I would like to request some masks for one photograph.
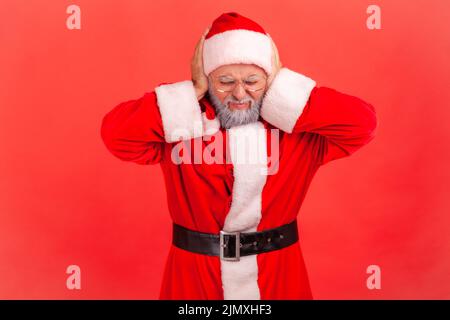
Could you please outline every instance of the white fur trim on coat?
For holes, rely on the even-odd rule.
[[[296,123],[308,101],[311,91],[316,85],[315,81],[299,73],[293,71],[287,68],[282,68],[275,77],[264,98],[261,109],[261,117],[276,127],[286,132],[291,133]]]
[[[229,232],[237,231],[244,232],[255,232],[261,219],[262,201],[262,193],[267,177],[267,135],[263,123],[259,122],[233,127],[228,130],[228,140],[231,158],[233,165],[234,182],[232,193],[232,204],[225,220],[223,230]],[[239,261],[229,261],[221,260],[221,274],[224,296],[225,300],[241,299],[246,300],[260,300],[260,292],[257,280],[258,274],[257,255],[242,256]]]
[[[213,135],[218,131],[220,130],[220,122],[217,117],[211,120],[207,118],[206,113],[207,112],[203,112],[202,114],[203,130],[203,135]]]
[[[217,34],[205,40],[203,50],[203,56],[204,70],[207,75],[219,66],[230,64],[244,63],[245,64],[256,64],[265,70],[267,74],[271,74],[271,57],[272,51],[271,42],[269,36],[259,32],[241,29],[236,29]]]
[[[157,102],[160,110],[166,142],[173,142],[200,137],[203,135],[203,124],[201,110],[192,81],[184,81],[171,84],[162,85],[154,89],[157,96]]]

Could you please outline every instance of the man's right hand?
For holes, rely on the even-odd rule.
[[[203,46],[205,37],[209,30],[208,27],[199,41],[196,46],[194,54],[191,61],[191,74],[197,98],[199,100],[203,97],[208,90],[208,81],[207,77],[204,72],[203,63]]]
[[[281,62],[279,56],[278,50],[272,38],[269,36],[271,42],[272,50],[272,68],[270,76],[268,78],[268,85],[269,87],[279,71],[283,67]]]

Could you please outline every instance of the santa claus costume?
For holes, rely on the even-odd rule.
[[[275,76],[262,101],[259,121],[226,129],[221,127],[208,96],[197,99],[192,80],[163,84],[137,99],[122,102],[104,116],[100,133],[107,149],[119,159],[147,165],[160,164],[164,176],[169,210],[174,225],[200,233],[218,235],[223,232],[257,233],[294,223],[313,177],[319,168],[330,161],[349,156],[373,139],[377,123],[375,110],[372,105],[356,97],[325,87],[319,87],[314,80],[284,66]],[[233,262],[217,256],[189,251],[171,244],[160,291],[160,299],[311,299],[312,295],[299,241],[279,249],[242,256]],[[269,36],[260,25],[242,15],[233,12],[223,14],[214,21],[205,39],[203,51],[204,70],[207,75],[219,66],[236,63],[255,64],[271,74],[271,44]],[[224,161],[196,161],[186,150],[201,150],[201,154],[209,152],[212,144],[219,142],[225,147],[214,155]],[[261,161],[246,162],[237,160],[251,149]],[[185,147],[181,158],[193,160],[181,162],[174,159],[175,148],[179,149],[181,143]],[[272,158],[276,146],[277,156]]]

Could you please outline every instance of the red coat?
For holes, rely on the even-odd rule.
[[[137,99],[120,103],[104,117],[101,132],[103,140],[109,150],[120,159],[141,164],[160,164],[164,175],[170,215],[175,223],[200,232],[217,233],[221,230],[246,232],[274,228],[292,221],[296,218],[311,181],[318,168],[330,161],[350,155],[373,139],[377,122],[374,107],[358,98],[326,87],[317,87],[314,80],[283,67],[277,75],[263,99],[260,121],[226,130],[222,129],[207,98],[197,101],[192,82],[186,81],[161,85]],[[240,261],[223,261],[216,257],[193,253],[171,246],[161,286],[160,299],[312,299],[300,243],[282,249],[262,254],[241,257]]]

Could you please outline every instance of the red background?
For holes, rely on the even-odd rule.
[[[375,140],[352,156],[329,164],[317,172],[300,213],[301,239],[315,299],[385,299],[450,298],[450,204],[447,185],[449,178],[449,101],[450,3],[444,0],[346,1],[209,1],[80,0],[74,1],[1,0],[0,9],[0,298],[113,299],[119,298],[156,299],[170,242],[171,226],[160,168],[123,162],[109,154],[99,137],[102,116],[120,102],[141,96],[161,83],[190,79],[189,65],[195,44],[206,27],[222,12],[236,11],[259,22],[276,41],[283,65],[315,79],[319,84],[361,97],[375,106],[379,123]],[[368,30],[366,9],[371,3],[381,6],[382,30]],[[81,290],[67,290],[66,285],[66,267],[73,264],[81,267]],[[366,288],[366,267],[372,264],[381,266],[381,291]],[[81,7],[81,30],[68,30],[66,7],[75,3]]]

